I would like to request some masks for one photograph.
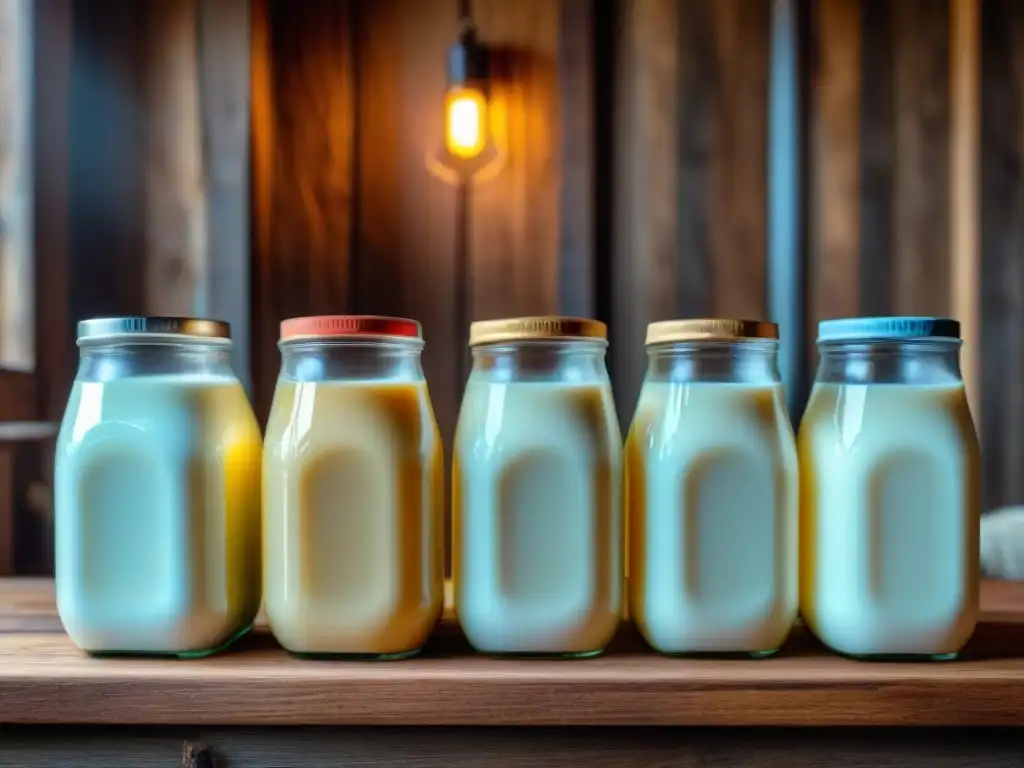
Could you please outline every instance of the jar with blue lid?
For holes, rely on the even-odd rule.
[[[800,605],[804,620],[821,641],[839,653],[857,657],[955,658],[971,636],[977,622],[979,589],[980,451],[959,365],[960,323],[949,318],[886,317],[822,320],[818,330],[819,368],[797,438],[801,473],[800,512]]]

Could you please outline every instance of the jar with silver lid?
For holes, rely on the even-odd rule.
[[[73,643],[94,654],[203,656],[224,647],[250,628],[260,605],[260,430],[246,395],[230,364],[230,329],[227,323],[193,318],[129,317],[85,320],[78,325],[80,363],[58,437],[55,464],[55,570],[58,613]]]

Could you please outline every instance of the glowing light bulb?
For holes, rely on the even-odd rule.
[[[446,97],[445,112],[446,117],[445,134],[445,144],[449,154],[461,159],[472,159],[478,156],[485,148],[488,136],[487,113],[487,101],[483,93],[477,88],[457,86],[449,90]]]

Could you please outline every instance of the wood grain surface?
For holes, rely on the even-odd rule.
[[[985,584],[985,618],[962,661],[946,664],[860,663],[828,655],[805,634],[798,631],[778,658],[762,661],[669,659],[651,653],[627,626],[604,657],[580,662],[498,660],[472,655],[452,621],[445,622],[421,658],[399,663],[312,662],[290,658],[261,630],[218,657],[192,662],[89,658],[75,650],[59,628],[48,583],[5,580],[0,601],[0,723],[180,725],[704,725],[797,726],[1024,725],[1024,585]]]
[[[334,768],[341,765],[363,768],[704,768],[999,768],[1020,768],[1024,749],[1018,732],[1006,729],[735,729],[661,728],[243,728],[7,727],[0,726],[0,768],[132,768],[182,765],[183,742],[204,744],[213,752],[218,768]]]

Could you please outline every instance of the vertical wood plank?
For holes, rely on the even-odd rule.
[[[560,0],[557,70],[558,69],[561,126],[559,151],[562,167],[559,206],[561,216],[559,246],[560,255],[558,281],[559,311],[567,315],[589,317],[596,312],[596,252],[594,210],[596,205],[595,172],[596,157],[595,66],[595,0]]]
[[[260,0],[253,5],[252,81],[253,214],[257,221],[253,268],[254,326],[253,351],[255,404],[261,420],[267,416],[280,359],[275,344],[280,320],[293,315],[344,313],[352,309],[351,260],[353,236],[355,97],[352,3],[320,0],[299,5],[281,0]]]
[[[503,111],[507,122],[507,162],[498,177],[473,187],[469,196],[469,245],[470,277],[468,310],[472,319],[556,313],[558,309],[559,244],[560,240],[559,188],[562,182],[559,153],[561,124],[557,70],[560,3],[549,0],[475,0],[472,10],[482,39],[496,48],[496,78],[492,91],[492,108]]]
[[[31,139],[33,38],[32,29],[33,3],[29,0],[8,0],[0,4],[0,365],[8,368],[31,369],[35,363],[34,336],[34,274],[32,252],[32,143]]]
[[[896,103],[894,204],[893,217],[897,223],[894,248],[893,313],[912,315],[948,315],[952,309],[950,286],[950,219],[955,212],[950,210],[950,176],[949,172],[950,112],[949,4],[934,0],[903,0],[888,5],[893,16],[895,80],[893,91]]]
[[[772,26],[769,93],[768,142],[768,243],[766,260],[768,265],[768,316],[780,325],[779,366],[790,417],[794,424],[799,422],[806,391],[804,300],[804,242],[802,234],[803,178],[803,69],[800,52],[802,21],[797,0],[774,0],[772,6]]]
[[[657,0],[632,0],[625,5],[616,87],[621,100],[616,183],[617,229],[613,270],[616,294],[613,313],[616,336],[615,380],[623,422],[630,418],[645,364],[644,327],[652,320],[684,316],[763,317],[766,311],[768,84],[771,7],[770,0],[696,0],[682,4]]]
[[[810,124],[812,139],[812,169],[809,339],[813,340],[818,320],[830,317],[897,314],[945,315],[951,313],[949,225],[951,215],[949,192],[950,105],[949,98],[949,3],[921,0],[893,3],[882,0],[817,0],[812,7],[811,41],[812,73]]]
[[[1024,379],[1024,260],[1024,141],[1024,6],[1013,0],[986,0],[981,9],[981,334],[984,344],[981,360],[983,463],[983,489],[987,508],[1024,502],[1024,401],[1018,384]]]
[[[145,127],[145,164],[142,169],[145,179],[145,275],[147,312],[159,315],[204,315],[207,304],[205,273],[207,269],[206,220],[197,45],[199,0],[166,0],[162,2],[143,4],[143,79],[144,99],[142,117]]]
[[[357,246],[353,276],[355,309],[360,312],[397,314],[420,320],[426,342],[423,363],[434,409],[446,450],[446,466],[450,466],[450,449],[462,392],[459,363],[466,343],[465,319],[457,313],[454,261],[455,190],[425,172],[427,155],[442,144],[447,49],[458,33],[454,0],[381,0],[361,7],[358,29],[357,166],[358,188]],[[446,533],[450,524],[446,504]]]
[[[643,341],[646,325],[653,320],[670,318],[675,314],[677,274],[679,170],[677,161],[680,87],[680,31],[679,4],[673,0],[623,0],[615,78],[616,98],[614,201],[615,223],[612,274],[613,292],[611,341],[615,348],[613,376],[620,421],[629,426],[646,363]]]
[[[33,47],[34,98],[32,107],[34,184],[33,189],[33,252],[36,269],[35,304],[36,350],[36,370],[40,379],[38,389],[38,417],[55,422],[62,416],[77,360],[74,323],[70,303],[70,222],[69,218],[70,128],[73,0],[40,0],[35,3]],[[46,462],[47,471],[53,462]]]
[[[145,142],[141,7],[130,0],[77,0],[74,4],[70,108],[70,208],[71,222],[70,313],[73,319],[113,314],[143,314],[145,310],[145,184],[140,169],[144,168]]]
[[[233,368],[251,393],[251,297],[249,169],[250,161],[249,121],[250,75],[250,0],[200,0],[198,15],[198,63],[200,92],[203,182],[206,226],[204,288],[196,296],[197,312],[231,322],[234,343],[232,353]]]
[[[679,183],[680,268],[677,313],[762,318],[766,310],[765,278],[767,162],[767,107],[771,3],[764,0],[702,0],[682,4],[681,69]]]
[[[814,73],[811,94],[810,136],[812,143],[810,183],[812,220],[810,235],[808,330],[809,343],[815,338],[817,322],[828,317],[857,315],[859,306],[860,196],[860,116],[861,26],[858,0],[816,0],[811,9],[811,64]]]
[[[981,148],[979,143],[980,103],[980,0],[952,0],[950,27],[951,51],[950,55],[952,130],[950,149],[950,193],[952,260],[951,277],[954,314],[960,321],[964,344],[961,351],[961,366],[975,424],[981,425],[981,388],[979,362],[982,343],[980,332],[980,233],[979,228],[981,189],[979,181]]]

